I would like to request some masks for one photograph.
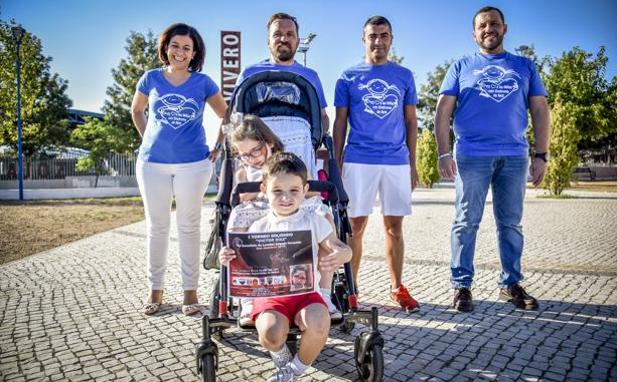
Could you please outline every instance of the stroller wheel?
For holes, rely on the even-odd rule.
[[[204,354],[201,359],[201,382],[215,382],[216,378],[216,373],[214,359],[214,354]]]
[[[358,336],[355,341],[354,346],[354,360],[359,376],[362,381],[372,382],[383,381],[384,363],[382,346],[377,344],[371,345],[364,356],[362,362],[358,362],[358,354],[360,347],[361,336]]]

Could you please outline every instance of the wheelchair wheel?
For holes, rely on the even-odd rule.
[[[214,354],[204,354],[201,359],[201,382],[216,382],[216,373],[214,361]]]
[[[383,381],[384,363],[382,346],[376,344],[367,349],[367,353],[361,363],[358,362],[357,357],[360,345],[360,337],[357,337],[354,344],[354,361],[361,380],[368,382],[378,382]]]

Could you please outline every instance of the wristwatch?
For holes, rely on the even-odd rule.
[[[218,141],[215,145],[214,149],[217,150],[219,150],[219,152],[222,148],[222,144],[219,142]]]
[[[548,161],[549,157],[547,152],[539,153],[536,152],[533,157],[536,158],[538,158],[546,162]]]

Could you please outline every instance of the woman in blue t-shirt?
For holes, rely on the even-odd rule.
[[[158,311],[162,301],[169,235],[172,198],[175,198],[182,283],[184,294],[182,312],[188,316],[199,312],[197,292],[199,273],[201,204],[212,173],[212,164],[216,159],[223,138],[220,130],[215,150],[210,151],[207,145],[203,123],[203,115],[206,101],[221,119],[226,112],[226,104],[217,85],[207,75],[200,73],[205,57],[205,45],[200,35],[193,27],[178,23],[170,26],[160,35],[157,54],[164,67],[147,71],[138,82],[131,109],[133,122],[142,138],[136,169],[138,183],[143,200],[147,225],[147,269],[151,293],[141,311],[145,314],[153,314]]]

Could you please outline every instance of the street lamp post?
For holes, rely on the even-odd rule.
[[[303,65],[306,66],[306,55],[310,47],[310,45],[313,39],[317,36],[316,34],[311,32],[307,37],[300,40],[300,43],[297,51],[303,54]]]
[[[22,149],[22,129],[21,110],[20,81],[20,48],[23,37],[26,31],[20,26],[11,27],[12,33],[16,43],[16,51],[17,91],[17,122],[18,144],[18,172],[19,194],[19,200],[24,201],[23,192],[23,172]]]

